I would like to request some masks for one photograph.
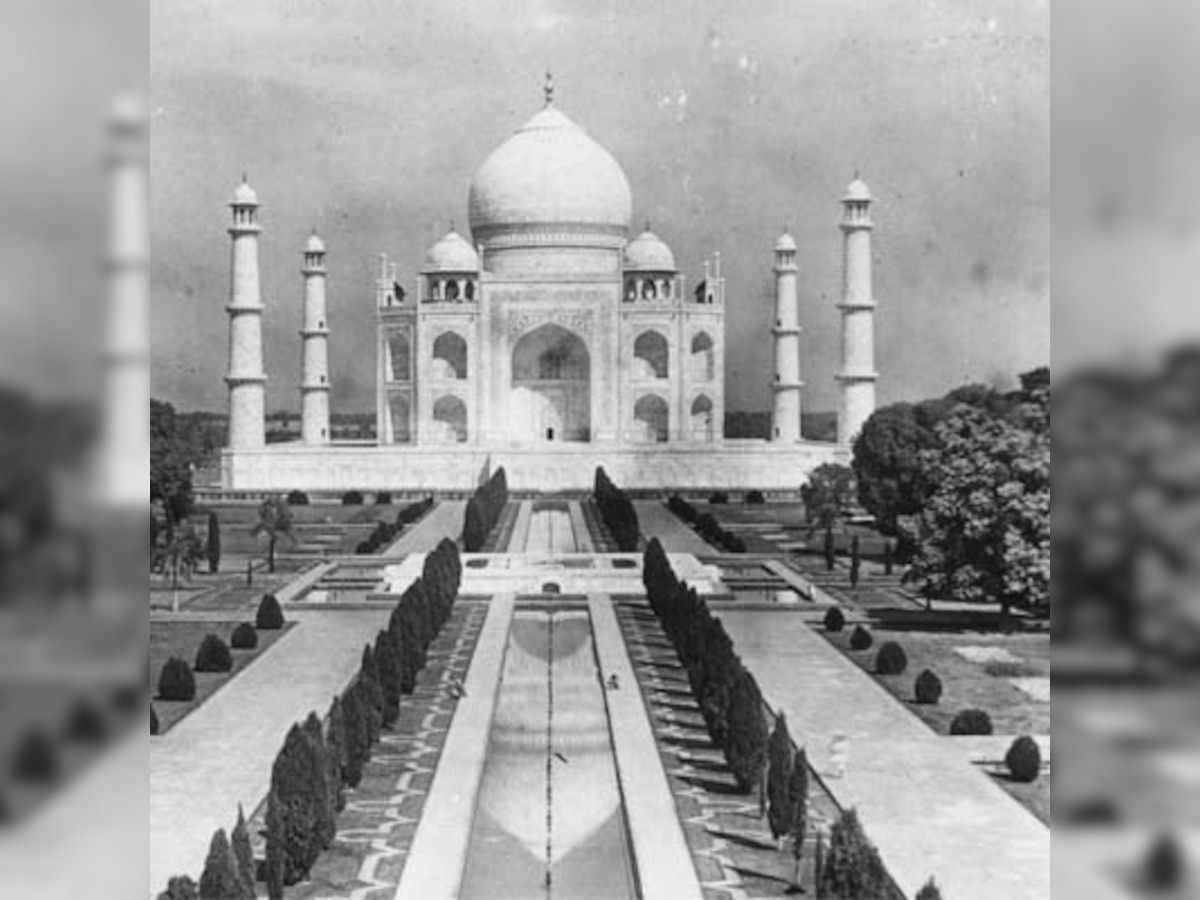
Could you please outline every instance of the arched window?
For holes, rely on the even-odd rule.
[[[639,439],[648,442],[664,442],[668,441],[669,413],[668,406],[662,398],[655,395],[645,395],[638,399],[635,405],[634,414],[635,423],[639,426],[638,435]]]
[[[465,299],[468,301],[474,301],[475,297],[475,286],[474,282],[469,280],[466,284],[465,289]]]
[[[714,379],[715,367],[715,358],[713,342],[710,336],[704,332],[699,332],[694,337],[691,344],[691,366],[693,379],[707,381]]]
[[[437,377],[461,380],[467,378],[468,368],[468,349],[465,339],[457,333],[451,332],[445,332],[436,338],[433,347],[433,358],[435,362],[435,373]]]
[[[465,442],[467,438],[467,412],[466,407],[462,400],[454,396],[445,396],[438,399],[435,403],[433,413],[434,420],[440,427],[440,438],[447,442]]]
[[[411,443],[410,405],[407,397],[400,395],[391,395],[388,405],[391,423],[392,439],[394,443],[402,444]]]
[[[445,299],[448,301],[457,301],[460,296],[460,290],[457,281],[450,279],[445,282]]]
[[[714,433],[714,415],[712,399],[705,395],[699,395],[693,402],[691,408],[691,428],[693,437],[700,440],[712,441]]]
[[[634,344],[635,370],[639,378],[665,379],[669,377],[669,349],[665,337],[657,331],[645,331],[637,337]]]
[[[388,372],[392,381],[407,382],[411,380],[411,346],[408,335],[403,332],[393,332],[390,336],[388,342],[388,351],[389,361]]]

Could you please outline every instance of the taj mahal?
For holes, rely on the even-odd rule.
[[[232,284],[229,306],[229,442],[221,457],[224,490],[468,490],[501,464],[515,490],[578,490],[588,487],[598,464],[625,488],[796,490],[814,466],[848,459],[850,442],[875,406],[870,191],[857,177],[842,197],[843,270],[839,427],[836,443],[809,442],[801,437],[801,330],[795,241],[785,232],[774,246],[776,313],[770,336],[774,352],[772,429],[770,440],[729,440],[724,437],[726,289],[718,254],[689,282],[668,244],[649,228],[633,233],[634,201],[626,174],[611,154],[559,109],[548,77],[543,107],[486,158],[470,182],[466,235],[452,228],[432,246],[415,277],[404,277],[400,265],[381,254],[375,290],[377,439],[372,443],[331,441],[326,245],[315,233],[303,248],[301,438],[292,443],[266,445],[262,320],[266,313],[259,285],[259,199],[247,182],[238,187],[231,204]]]

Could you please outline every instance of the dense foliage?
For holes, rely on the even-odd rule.
[[[257,631],[253,624],[245,622],[236,626],[231,636],[230,643],[232,648],[238,650],[248,650],[255,649],[258,644],[258,636]]]
[[[834,633],[839,632],[844,628],[846,623],[845,616],[840,607],[832,606],[827,609],[825,614],[823,623],[826,630]]]
[[[1041,773],[1042,761],[1041,751],[1036,741],[1031,736],[1021,736],[1016,738],[1010,746],[1006,754],[1005,761],[1006,766],[1013,779],[1018,782],[1028,783],[1036,780]]]
[[[233,667],[233,658],[229,647],[217,634],[208,634],[202,641],[197,651],[194,666],[194,671],[204,673],[223,673],[231,671]]]
[[[595,474],[593,491],[596,505],[601,517],[621,552],[633,552],[637,550],[640,537],[640,528],[636,511],[630,498],[612,482],[602,467],[597,467]]]
[[[762,696],[752,675],[743,667],[723,626],[696,591],[678,580],[660,543],[654,538],[645,552],[643,576],[648,600],[687,671],[691,687],[713,741],[723,752],[740,790],[747,793],[758,783],[765,761],[768,732]]]
[[[916,702],[920,704],[933,705],[938,703],[943,693],[942,681],[937,674],[930,669],[924,669],[918,676],[914,685],[914,693]]]
[[[508,501],[507,477],[504,468],[500,467],[487,482],[478,488],[468,502],[465,512],[462,539],[464,549],[468,552],[481,552],[492,530],[499,520]]]
[[[881,675],[889,676],[902,674],[907,668],[908,662],[907,656],[901,645],[894,641],[886,641],[881,645],[876,658],[876,672]]]
[[[801,498],[805,508],[806,519],[810,527],[828,528],[845,514],[855,502],[856,484],[854,472],[849,467],[835,463],[824,463],[812,471],[800,490]]]
[[[196,681],[190,665],[184,660],[177,657],[170,657],[161,669],[158,685],[158,697],[166,701],[189,702],[194,699],[196,691]]]
[[[255,627],[259,630],[279,630],[283,628],[284,622],[284,616],[277,598],[272,594],[265,594],[262,598],[256,613]]]
[[[282,540],[295,544],[293,532],[293,514],[291,508],[281,496],[267,496],[258,506],[258,522],[252,527],[252,534],[257,537],[266,536],[268,544],[268,572],[275,573],[275,554],[278,542]]]
[[[865,835],[855,809],[849,809],[831,826],[829,847],[820,873],[819,896],[825,900],[890,900],[892,893],[889,880],[877,850]]]
[[[860,651],[869,649],[873,644],[873,637],[868,629],[861,625],[856,625],[850,636],[849,645],[852,650]]]
[[[950,725],[949,733],[953,736],[985,736],[993,734],[993,726],[990,717],[986,711],[975,709],[968,709],[957,713]]]

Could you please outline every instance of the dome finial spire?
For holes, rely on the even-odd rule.
[[[548,66],[545,73],[545,78],[543,90],[545,99],[545,106],[552,106],[554,101],[554,90],[555,88],[553,75]]]

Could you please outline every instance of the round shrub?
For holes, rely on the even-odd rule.
[[[393,504],[393,498],[391,492],[387,491],[378,491],[375,496],[375,505],[385,506]]]
[[[876,658],[876,672],[881,675],[901,675],[907,668],[908,660],[903,647],[895,641],[888,641],[882,644]]]
[[[165,664],[160,674],[158,686],[158,695],[160,699],[169,701],[188,702],[195,698],[196,686],[194,675],[191,668],[186,661],[177,657],[172,657]]]
[[[960,712],[955,716],[950,726],[950,734],[956,736],[987,736],[993,734],[993,727],[990,717],[987,712],[977,709],[968,709]]]
[[[69,714],[64,732],[65,740],[84,744],[101,742],[106,738],[108,731],[107,724],[102,715],[93,704],[85,700],[80,700],[72,708]]]
[[[286,503],[290,506],[308,506],[310,501],[308,496],[304,491],[298,490],[291,490],[286,497]]]
[[[866,628],[861,625],[857,625],[851,635],[850,642],[850,648],[857,651],[865,650],[870,648],[874,641],[872,635]]]
[[[1005,759],[1005,763],[1013,779],[1018,782],[1029,783],[1037,779],[1041,771],[1042,761],[1040,748],[1036,741],[1030,736],[1020,736],[1014,740],[1007,752]]]
[[[915,682],[914,691],[916,701],[920,704],[933,705],[938,703],[943,693],[943,685],[936,673],[929,669],[925,669],[918,676]]]
[[[351,490],[344,493],[341,500],[342,505],[349,506],[363,506],[364,500],[362,493],[357,490]]]
[[[845,616],[840,607],[835,606],[831,606],[827,611],[824,617],[824,626],[827,632],[839,632],[844,628],[846,623]]]
[[[223,673],[231,671],[233,667],[233,659],[229,646],[218,636],[214,634],[209,634],[203,640],[197,652],[193,671],[204,673]]]
[[[150,711],[150,736],[158,736],[160,733],[160,723],[155,710],[151,704]]]
[[[744,499],[745,505],[761,505],[765,503],[765,498],[762,492],[758,490],[751,490],[745,494]]]
[[[30,731],[21,739],[15,755],[13,774],[17,780],[35,783],[53,782],[59,774],[59,762],[55,744],[47,735],[40,731]]]
[[[251,650],[256,648],[258,644],[257,629],[250,623],[246,622],[238,625],[234,630],[231,636],[231,648],[238,650]]]
[[[728,494],[723,491],[717,491],[710,495],[709,502],[710,504],[719,505],[728,504],[729,500]]]
[[[260,602],[256,615],[255,627],[259,630],[277,630],[282,629],[284,622],[283,612],[277,599],[273,594],[265,594]]]

